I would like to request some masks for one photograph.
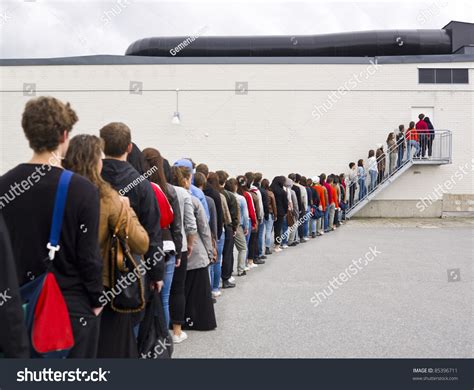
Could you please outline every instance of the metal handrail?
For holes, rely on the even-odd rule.
[[[439,156],[431,157],[430,161],[445,161],[451,164],[452,160],[452,133],[450,130],[440,129],[429,130],[429,133],[424,133],[422,134],[434,135],[433,140],[433,144],[436,139],[441,140],[436,143],[439,149]],[[388,174],[384,176],[380,182],[377,182],[375,186],[371,189],[366,186],[367,194],[361,199],[359,199],[354,196],[354,203],[351,207],[347,208],[346,213],[350,213],[350,211],[356,208],[359,204],[365,200],[369,200],[372,194],[380,189],[381,185],[387,182],[390,182],[393,177],[405,167],[409,164],[413,164],[419,161],[423,161],[423,158],[414,155],[414,153],[410,153],[410,159],[407,158],[391,172],[388,169]],[[376,160],[377,168],[379,162],[383,159],[387,160],[387,157],[392,151],[397,150],[399,146],[397,140],[395,140],[395,145],[384,150],[384,155],[379,156]],[[405,133],[405,151],[408,147],[408,140]],[[354,183],[357,184],[358,180]]]

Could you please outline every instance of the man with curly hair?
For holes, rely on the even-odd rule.
[[[0,178],[0,205],[10,236],[19,285],[23,285],[45,272],[44,260],[48,255],[48,245],[56,191],[62,171],[61,160],[67,151],[69,140],[69,134],[78,118],[70,106],[52,97],[38,97],[27,102],[22,119],[22,126],[26,137],[33,152],[32,158],[26,163],[19,164]],[[99,204],[98,188],[83,176],[73,174],[68,190],[59,245],[52,264],[52,268],[67,305],[70,317],[75,343],[68,356],[72,358],[92,358],[96,357],[102,307],[99,300],[103,290],[102,281],[102,260],[100,256],[98,242]]]

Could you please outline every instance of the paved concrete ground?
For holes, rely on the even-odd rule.
[[[348,357],[369,358],[454,358],[473,357],[473,280],[472,276],[474,220],[352,220],[336,231],[269,257],[266,264],[237,279],[238,287],[226,290],[215,305],[218,327],[215,331],[205,332],[190,331],[188,340],[175,347],[175,357],[255,358],[302,357],[327,358],[343,358]],[[313,294],[324,290],[329,293],[328,282],[345,270],[353,260],[364,256],[371,246],[381,253],[352,276],[316,307],[311,301]],[[460,269],[460,282],[448,282],[448,269]]]

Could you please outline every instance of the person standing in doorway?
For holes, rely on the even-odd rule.
[[[429,134],[428,126],[426,122],[424,120],[425,115],[422,113],[418,116],[419,121],[417,122],[415,127],[418,133],[421,151],[421,158],[425,158],[425,155],[427,150]]]
[[[428,157],[430,160],[432,156],[432,148],[435,136],[434,127],[429,117],[425,117],[424,120],[428,127],[427,141]]]

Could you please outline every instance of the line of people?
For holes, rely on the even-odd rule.
[[[3,261],[12,259],[5,282],[13,298],[1,306],[2,322],[0,350],[10,357],[30,357],[29,337],[21,322],[21,301],[17,290],[45,272],[45,255],[52,250],[56,252],[51,266],[67,307],[75,343],[67,356],[71,358],[134,358],[143,356],[142,343],[149,303],[158,293],[161,305],[151,313],[161,319],[175,344],[187,339],[186,329],[210,331],[217,326],[214,305],[224,289],[235,288],[236,277],[243,277],[254,268],[264,265],[269,256],[334,230],[344,222],[347,203],[345,175],[321,175],[308,178],[295,173],[275,177],[271,182],[260,173],[249,172],[233,177],[223,170],[212,171],[203,163],[197,165],[188,157],[170,164],[155,147],[147,147],[142,151],[133,143],[131,129],[122,122],[109,123],[99,130],[99,136],[83,134],[68,138],[78,118],[71,106],[51,97],[38,97],[27,102],[22,118],[22,127],[34,155],[29,161],[18,165],[0,177],[0,226],[1,238],[10,248]],[[59,246],[52,249],[48,240],[58,183],[65,169],[73,173],[68,189]]]
[[[397,170],[408,160],[412,158],[417,159],[431,159],[433,154],[433,144],[435,137],[434,126],[428,117],[421,113],[418,117],[419,121],[415,124],[414,120],[410,122],[407,130],[405,132],[405,125],[400,124],[398,133],[393,132],[389,132],[386,142],[387,147],[386,152],[382,144],[378,144],[376,150],[369,150],[366,165],[363,159],[359,159],[357,163],[353,162],[349,162],[349,171],[347,174],[347,184],[349,188],[349,195],[348,204],[349,208],[353,207],[357,202],[361,200],[378,185]],[[356,190],[358,193],[356,197]]]

